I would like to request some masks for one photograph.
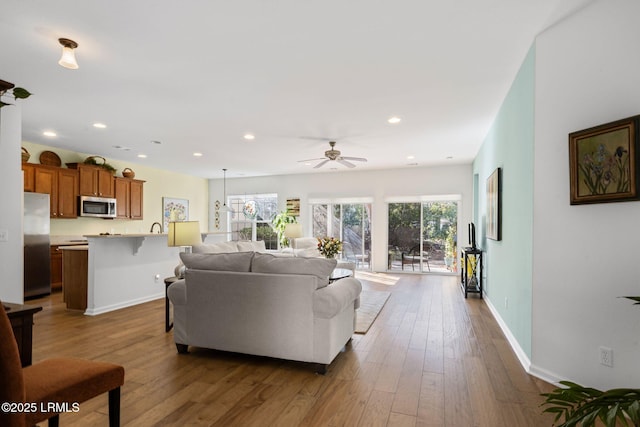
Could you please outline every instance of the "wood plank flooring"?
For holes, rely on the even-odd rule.
[[[121,419],[123,426],[387,426],[456,427],[479,426],[501,427],[552,426],[552,418],[541,414],[539,393],[551,390],[551,386],[525,373],[483,301],[474,296],[465,300],[453,276],[436,276],[358,273],[364,288],[391,291],[391,297],[366,335],[354,335],[352,342],[336,359],[325,376],[314,374],[314,365],[193,348],[188,355],[177,355],[171,332],[164,333],[164,299],[92,317],[66,310],[59,293],[28,303],[43,305],[44,311],[35,315],[34,336],[34,362],[54,356],[70,356],[114,362],[125,366],[125,384],[122,390]],[[107,395],[82,403],[78,413],[61,414],[60,421],[62,426],[85,426],[108,425]]]

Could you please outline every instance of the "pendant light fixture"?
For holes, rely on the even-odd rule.
[[[74,41],[66,38],[59,38],[58,40],[62,47],[62,55],[58,63],[60,66],[70,69],[78,69],[79,67],[75,57],[74,49],[78,48],[78,44]]]
[[[227,169],[223,167],[223,186],[224,192],[223,205],[220,209],[221,212],[227,212],[233,214],[236,212],[229,206],[227,206],[226,201],[227,201],[226,194],[226,173]]]

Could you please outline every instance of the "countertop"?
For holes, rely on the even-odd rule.
[[[88,251],[89,249],[89,245],[74,245],[70,246],[60,246],[59,245],[58,250],[73,250]]]

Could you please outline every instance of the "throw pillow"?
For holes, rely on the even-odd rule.
[[[298,257],[294,258],[286,257],[279,257],[269,254],[265,254],[255,253],[251,267],[251,272],[279,274],[296,274],[313,275],[317,277],[317,288],[326,287],[329,283],[329,276],[335,268],[337,263],[336,259],[314,258],[306,258]]]
[[[180,253],[180,257],[187,269],[193,269],[240,272],[249,272],[251,267],[251,261],[253,256],[253,252],[234,252],[232,253],[201,254],[189,253]]]
[[[221,242],[210,244],[206,244],[196,245],[192,247],[192,253],[208,254],[215,253],[225,253],[238,252],[237,242],[231,242]]]

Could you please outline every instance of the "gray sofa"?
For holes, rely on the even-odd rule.
[[[174,339],[179,353],[187,353],[188,346],[192,346],[320,364],[318,372],[324,372],[326,368],[349,341],[354,331],[355,311],[359,304],[360,282],[352,277],[329,283],[328,277],[336,265],[336,261],[320,258],[280,257],[269,254],[253,252],[235,252],[214,254],[182,253],[181,257],[186,267],[185,278],[172,284],[168,290],[168,296],[174,306]]]

